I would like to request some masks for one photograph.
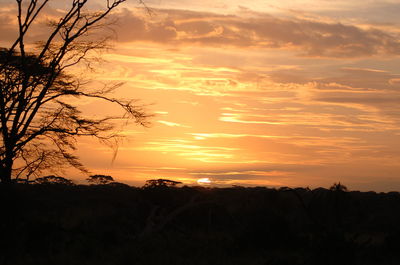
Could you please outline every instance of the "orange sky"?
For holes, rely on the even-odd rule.
[[[142,186],[145,179],[164,177],[194,184],[198,178],[209,178],[217,185],[262,185],[326,187],[339,180],[351,189],[387,191],[400,189],[400,31],[398,16],[400,5],[399,1],[326,1],[322,0],[274,1],[251,0],[246,2],[233,0],[201,1],[195,4],[188,0],[146,1],[152,9],[151,15],[142,11],[134,1],[128,2],[112,15],[116,19],[114,49],[102,57],[106,60],[92,77],[98,82],[113,82],[124,81],[125,85],[117,93],[120,97],[141,99],[155,115],[150,129],[130,125],[122,131],[127,137],[120,146],[116,160],[111,164],[112,150],[90,139],[79,139],[79,155],[93,173],[110,174],[118,181]],[[13,34],[12,9],[8,0],[0,0],[5,3],[0,9],[0,33],[3,37],[0,46],[5,46]],[[115,110],[105,105],[99,106],[97,102],[80,102],[82,110],[89,114],[107,114]],[[38,30],[31,40],[40,39],[44,33]],[[85,176],[76,176],[78,181]]]

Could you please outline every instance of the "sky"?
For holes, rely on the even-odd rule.
[[[196,184],[198,179],[209,178],[212,185],[223,186],[239,185],[250,186],[328,187],[339,180],[351,190],[370,190],[383,191],[400,190],[400,19],[400,1],[367,1],[287,0],[275,1],[259,0],[239,1],[235,0],[203,1],[175,0],[147,0],[148,13],[135,1],[129,1],[120,6],[111,16],[116,22],[111,29],[101,32],[113,36],[113,49],[102,55],[104,61],[96,71],[90,74],[95,82],[125,82],[115,96],[138,99],[153,115],[150,127],[144,128],[131,124],[120,130],[126,137],[119,146],[116,160],[112,160],[114,151],[92,139],[79,139],[79,155],[84,163],[93,173],[111,175],[118,181],[141,186],[146,179],[165,178],[181,181],[186,184]],[[13,1],[0,0],[3,4],[0,8],[0,45],[6,46],[13,36],[12,11]],[[78,102],[85,114],[107,115],[117,110],[97,102]],[[32,42],[43,37],[44,32],[37,29],[31,38]],[[97,8],[104,0],[91,1],[92,8]],[[46,12],[63,8],[54,4]],[[86,177],[77,174],[73,176],[78,182]]]

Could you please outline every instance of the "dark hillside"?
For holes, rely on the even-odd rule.
[[[169,187],[137,188],[120,185],[67,186],[63,185],[15,185],[1,190],[2,212],[0,247],[0,264],[8,265],[85,264],[183,264],[232,264],[236,265],[267,264],[342,264],[362,265],[375,264],[400,264],[400,193],[349,192],[321,189],[270,189],[261,187],[253,188],[211,188],[191,187],[173,188]]]

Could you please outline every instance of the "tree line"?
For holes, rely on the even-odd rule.
[[[210,187],[166,186],[134,187],[111,185],[13,185],[11,189],[0,191],[0,199],[3,203],[0,244],[1,249],[0,264],[9,265],[86,264],[107,265],[129,264],[150,265],[154,264],[195,265],[215,264],[258,265],[315,265],[390,265],[399,263],[400,221],[400,194],[396,192],[385,193],[345,191],[343,184],[336,183],[330,189],[245,187],[214,188]]]

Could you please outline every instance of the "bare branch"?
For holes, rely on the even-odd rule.
[[[86,8],[88,0],[70,0],[71,4],[59,19],[51,23],[52,28],[46,40],[40,44],[38,52],[33,54],[29,49],[25,39],[49,2],[48,0],[30,0],[26,3],[22,0],[16,0],[17,10],[17,24],[18,36],[9,49],[0,49],[0,182],[10,182],[12,171],[18,179],[25,174],[26,178],[53,166],[61,167],[68,164],[84,172],[88,172],[73,153],[76,148],[76,137],[85,136],[94,137],[105,143],[117,143],[120,136],[115,130],[115,121],[132,120],[138,125],[149,126],[148,120],[151,115],[147,114],[144,106],[131,99],[119,99],[109,95],[122,84],[117,84],[93,91],[88,88],[88,83],[66,73],[68,69],[77,65],[85,63],[90,67],[92,52],[109,49],[107,36],[95,42],[85,38],[96,30],[101,29],[108,24],[101,22],[116,8],[126,0],[104,0],[104,8],[96,12],[88,12]],[[118,105],[125,113],[120,116],[108,116],[100,118],[86,117],[76,106],[66,103],[71,96],[79,99],[90,98]]]

